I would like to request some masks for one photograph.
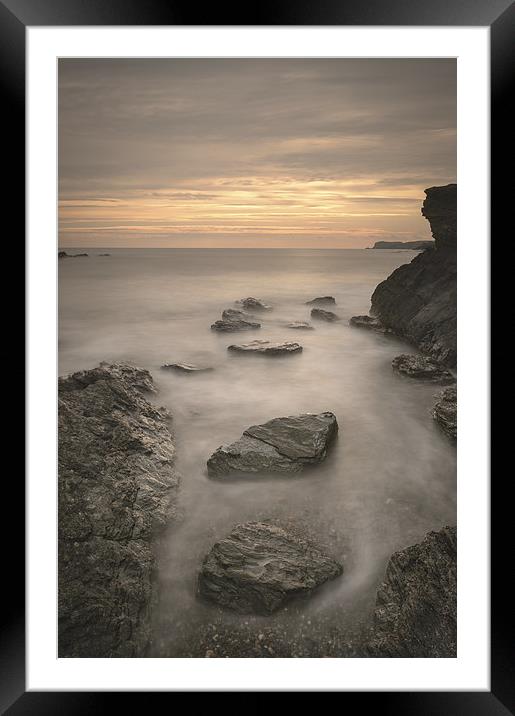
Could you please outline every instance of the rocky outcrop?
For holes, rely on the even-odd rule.
[[[102,364],[96,368],[59,379],[58,448],[59,548],[59,620],[58,633],[59,657],[137,657],[146,655],[150,641],[150,620],[154,598],[153,583],[155,535],[174,517],[178,478],[174,468],[175,450],[169,427],[170,417],[164,408],[155,408],[143,394],[155,392],[149,372],[126,364]]]
[[[215,544],[203,562],[198,581],[198,593],[200,597],[240,613],[271,614],[292,598],[308,594],[325,582],[342,574],[344,568],[333,558],[294,534],[278,526],[261,522],[251,522],[236,526],[228,536]]]
[[[265,311],[272,310],[272,306],[266,304],[260,300],[252,297],[248,297],[243,299],[236,301],[237,304],[242,306],[243,309],[248,310],[261,311]]]
[[[190,374],[202,372],[208,372],[213,370],[213,368],[208,366],[209,367],[198,366],[193,364],[179,363],[174,363],[172,364],[165,364],[161,366],[162,369],[175,371],[176,372],[187,374]]]
[[[391,329],[386,328],[377,317],[373,316],[365,315],[358,315],[350,318],[349,323],[353,327],[369,329],[381,333],[392,333]]]
[[[327,322],[333,322],[339,320],[339,316],[333,312],[318,308],[313,308],[311,311],[311,316],[313,319],[326,321]]]
[[[265,340],[256,340],[248,343],[228,345],[228,350],[234,352],[242,353],[259,354],[270,356],[276,356],[294,354],[302,351],[303,349],[299,343],[286,341],[284,342],[273,342]]]
[[[243,320],[250,321],[254,320],[254,316],[242,310],[238,309],[234,309],[230,308],[231,309],[225,309],[222,313],[222,319],[227,321],[236,320]]]
[[[317,414],[305,414],[272,419],[266,423],[252,426],[245,430],[241,438],[232,444],[220,446],[207,461],[208,473],[211,477],[222,477],[237,473],[289,473],[302,471],[305,465],[319,463],[325,459],[329,447],[338,432],[338,425],[335,414],[328,412]]]
[[[457,398],[456,385],[447,388],[438,395],[438,399],[433,408],[433,416],[435,420],[448,437],[455,440],[457,436]]]
[[[402,354],[392,359],[392,367],[395,372],[407,377],[426,382],[432,382],[444,384],[455,382],[455,377],[451,372],[426,356],[406,354]]]
[[[367,647],[368,655],[378,657],[393,657],[450,658],[456,656],[456,623],[457,617],[456,594],[456,560],[457,544],[455,527],[445,527],[441,531],[428,533],[422,542],[395,553],[389,560],[383,583],[378,591],[374,616],[373,638]]]
[[[334,297],[330,296],[324,296],[322,297],[317,297],[311,300],[306,302],[306,305],[335,305],[336,301]]]
[[[220,332],[236,332],[248,330],[255,330],[261,328],[261,324],[257,322],[253,322],[236,318],[228,320],[217,320],[211,325],[211,329]]]
[[[428,219],[435,242],[435,250],[427,250],[416,256],[411,262],[396,269],[388,278],[376,287],[371,300],[371,313],[378,317],[384,326],[391,329],[434,359],[450,367],[456,367],[456,183],[445,186],[428,188],[421,212]]]
[[[58,259],[66,258],[81,257],[88,257],[88,253],[69,254],[65,251],[59,251],[58,254]]]

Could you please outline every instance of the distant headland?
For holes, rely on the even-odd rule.
[[[370,249],[398,249],[421,250],[428,248],[434,247],[435,242],[431,240],[422,240],[420,241],[409,241],[405,242],[397,241],[379,241],[375,243],[373,247],[366,247]]]

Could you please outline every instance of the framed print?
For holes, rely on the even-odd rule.
[[[391,713],[502,714],[513,710],[512,657],[494,547],[507,540],[501,484],[491,493],[489,458],[489,359],[490,164],[497,172],[508,155],[502,148],[514,9],[508,3],[479,7],[386,3],[355,7],[276,10],[256,16],[202,16],[166,3],[12,3],[1,3],[5,91],[13,146],[27,146],[26,166],[16,154],[8,200],[25,215],[28,337],[27,494],[10,497],[10,505],[26,503],[26,600],[19,594],[21,556],[13,545],[13,609],[6,614],[2,700],[7,713],[102,710],[101,692],[338,691],[346,699],[366,699]],[[492,177],[493,198],[507,190]]]

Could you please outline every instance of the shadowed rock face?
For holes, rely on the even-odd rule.
[[[407,377],[426,382],[432,382],[444,384],[454,382],[455,378],[451,372],[429,358],[425,356],[406,354],[402,354],[392,359],[392,367],[395,372]]]
[[[442,429],[450,438],[455,440],[457,436],[457,396],[456,385],[447,388],[439,394],[438,399],[433,408],[433,417]]]
[[[311,300],[306,302],[306,305],[335,305],[336,301],[334,297],[330,296],[323,296],[321,297],[317,297]]]
[[[149,372],[124,364],[102,364],[97,368],[59,379],[59,472],[58,476],[59,498],[59,657],[132,657],[145,655],[150,641],[150,619],[154,596],[152,582],[155,534],[175,515],[175,498],[178,478],[174,468],[175,450],[169,427],[170,417],[165,409],[156,409],[142,394],[155,391]]]
[[[270,614],[278,609],[292,597],[308,594],[323,583],[342,574],[343,566],[317,548],[278,526],[256,522],[250,522],[236,527],[226,538],[215,544],[203,562],[198,581],[198,596],[240,613]]]
[[[456,556],[457,544],[455,527],[445,527],[441,531],[428,533],[421,543],[409,547],[396,553],[390,558],[383,583],[378,591],[374,619],[374,636],[367,650],[372,657],[456,657],[456,619],[457,615],[456,598]]]
[[[233,473],[242,473],[271,472],[284,473],[299,472],[307,464],[319,463],[326,458],[328,448],[338,431],[338,423],[333,413],[327,412],[319,414],[307,414],[272,419],[266,423],[249,427],[239,440],[227,446],[221,445],[209,459],[207,464],[209,476],[220,477]]]
[[[450,367],[456,367],[456,183],[445,186],[427,189],[421,213],[428,219],[435,242],[435,249],[425,251],[414,258],[411,263],[398,268],[384,281],[377,286],[372,296],[371,312],[381,320],[382,324],[415,345],[423,352]]]

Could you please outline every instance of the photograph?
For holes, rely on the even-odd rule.
[[[457,659],[457,362],[457,143],[457,57],[63,57],[57,59],[58,244],[56,252],[58,304],[57,513],[58,547],[57,658],[222,659]]]

